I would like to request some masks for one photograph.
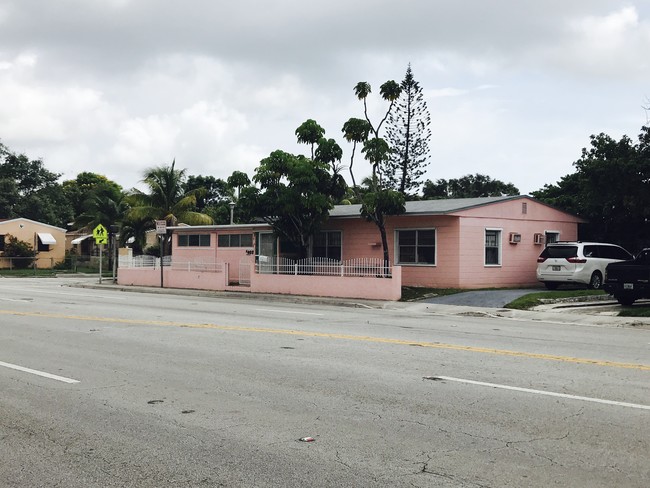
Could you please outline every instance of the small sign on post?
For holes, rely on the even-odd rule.
[[[98,224],[93,230],[92,234],[95,240],[97,245],[104,244],[108,244],[108,233],[106,229],[102,224]]]
[[[102,260],[104,248],[104,244],[108,244],[108,233],[105,227],[100,223],[93,230],[92,234],[95,240],[96,244],[100,246],[99,261],[99,284],[102,284]]]
[[[164,256],[165,238],[167,231],[166,220],[156,220],[156,233],[160,238],[160,285],[162,289],[164,286],[164,275],[163,268]]]

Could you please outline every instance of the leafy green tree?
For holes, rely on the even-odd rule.
[[[87,217],[78,220],[82,214],[87,214],[89,210],[89,205],[93,205],[93,201],[105,199],[111,202],[120,202],[124,195],[124,193],[121,186],[102,175],[90,172],[83,172],[78,174],[75,179],[63,181],[62,188],[65,195],[72,207],[75,216],[74,223],[77,228],[86,224],[82,221],[87,220]],[[102,225],[108,225],[115,224],[122,220],[122,215],[118,215],[114,221],[104,221]]]
[[[27,268],[32,264],[34,260],[28,258],[34,258],[35,254],[33,248],[29,243],[19,240],[14,236],[7,234],[5,237],[5,242],[3,254],[3,257],[10,258],[22,258],[20,259],[13,260],[13,267],[21,269]]]
[[[40,159],[30,160],[26,155],[14,153],[0,143],[0,218],[10,218],[23,217],[61,227],[65,227],[74,217],[72,209],[58,182],[60,175],[47,170]]]
[[[237,191],[236,197],[239,198],[242,188],[250,186],[251,182],[250,178],[246,173],[239,171],[234,171],[231,175],[227,180],[227,185],[232,189]]]
[[[309,144],[311,147],[311,159],[314,160],[315,154],[315,147],[318,142],[325,134],[325,130],[313,119],[308,119],[296,129],[295,133],[299,143]]]
[[[428,145],[431,134],[429,127],[430,123],[430,117],[421,87],[414,77],[409,63],[404,80],[400,83],[401,93],[394,111],[390,112],[387,124],[387,138],[392,149],[386,172],[391,187],[404,194],[417,190],[420,185],[419,180],[423,175],[428,164],[429,149]]]
[[[353,189],[357,187],[353,170],[354,159],[356,150],[358,144],[362,144],[367,141],[372,128],[372,127],[368,121],[364,119],[355,118],[351,118],[344,123],[342,130],[345,139],[353,144],[350,160],[349,170],[353,185]]]
[[[491,197],[497,196],[519,195],[519,190],[511,183],[506,183],[499,180],[492,179],[488,176],[476,173],[475,175],[467,175],[457,179],[438,179],[435,183],[430,180],[425,181],[423,188],[423,199],[464,198]]]
[[[575,173],[566,176],[555,184],[548,184],[532,195],[538,199],[585,218],[588,222],[580,228],[580,239],[610,242],[622,245],[631,251],[636,251],[643,247],[647,247],[650,240],[650,127],[643,127],[636,143],[626,135],[617,140],[603,133],[591,136],[590,148],[583,148],[581,158],[574,163]]]
[[[334,204],[333,194],[338,191],[335,187],[338,183],[330,174],[327,163],[316,160],[311,160],[301,155],[294,155],[277,149],[259,163],[252,180],[260,185],[260,189],[245,197],[255,201],[255,213],[272,227],[275,234],[289,242],[299,249],[301,257],[307,257],[310,249],[309,244],[310,237],[321,228]]]
[[[344,197],[347,189],[347,184],[344,178],[340,172],[342,170],[341,161],[343,153],[342,149],[334,139],[322,137],[318,142],[315,152],[315,160],[323,163],[329,166],[332,172],[332,180],[331,185],[332,191],[331,195],[337,203]]]
[[[233,189],[225,180],[211,176],[197,176],[189,176],[184,184],[184,194],[194,193],[196,196],[196,211],[207,215],[212,218],[214,223],[221,224],[227,224],[229,221],[229,203],[234,200]]]
[[[402,214],[405,210],[405,195],[385,187],[381,180],[381,176],[389,157],[390,147],[384,139],[379,137],[380,129],[389,116],[393,107],[401,92],[401,86],[391,79],[380,86],[380,92],[381,98],[389,103],[386,113],[380,121],[374,126],[368,115],[367,97],[371,92],[371,85],[366,82],[360,82],[355,85],[354,90],[356,97],[363,102],[365,120],[366,124],[359,123],[359,119],[350,119],[343,125],[343,131],[346,139],[355,145],[363,140],[363,147],[361,151],[372,166],[372,176],[369,181],[370,185],[369,190],[362,194],[354,183],[354,191],[361,202],[361,216],[375,224],[379,230],[383,249],[384,262],[388,265],[390,259],[387,241],[385,225],[387,216]]]

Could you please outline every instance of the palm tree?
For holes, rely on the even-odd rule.
[[[198,196],[202,193],[204,189],[195,189],[188,192],[183,191],[186,170],[175,169],[175,159],[170,166],[153,167],[145,171],[143,182],[149,187],[149,192],[145,193],[136,189],[131,190],[127,200],[131,207],[127,214],[127,219],[133,222],[146,221],[149,228],[154,228],[156,220],[165,220],[168,226],[175,226],[180,222],[192,225],[208,225],[213,223],[213,219],[208,215],[195,211]]]
[[[91,193],[84,203],[85,211],[75,219],[75,225],[79,228],[91,229],[100,224],[107,226],[120,224],[128,210],[128,206],[122,195],[114,195],[98,193]]]

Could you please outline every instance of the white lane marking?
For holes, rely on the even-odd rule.
[[[0,366],[32,374],[59,381],[71,384],[79,383],[80,381],[40,371],[16,365],[0,361]]]
[[[302,312],[296,311],[279,310],[269,309],[255,309],[256,311],[269,312],[288,314],[302,314],[307,315],[322,316],[325,314],[319,313]]]
[[[426,376],[425,379],[436,379],[475,385],[522,392],[571,399],[618,406],[641,409],[650,410],[650,406],[646,405],[623,402],[609,400],[596,398],[573,395],[547,391],[524,388],[478,381],[444,376]]]
[[[126,298],[124,297],[115,296],[111,295],[107,296],[90,294],[68,293],[61,292],[55,291],[47,291],[38,289],[40,290],[33,291],[34,293],[45,294],[51,294],[67,296],[71,296],[87,298],[108,298],[118,300],[126,300]],[[31,292],[28,290],[23,294],[28,294]],[[13,287],[12,290],[16,290]]]
[[[30,302],[34,299],[19,298],[21,299],[4,298],[0,298],[0,300],[4,301],[21,302]]]

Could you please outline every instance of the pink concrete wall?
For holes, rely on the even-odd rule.
[[[216,230],[198,229],[193,230],[190,226],[187,230],[179,231],[174,234],[173,245],[173,255],[175,259],[182,261],[187,261],[204,260],[207,262],[213,262],[228,263],[229,273],[228,278],[230,282],[237,282],[239,278],[239,264],[242,258],[251,255],[254,251],[254,246],[248,247],[218,247],[218,235],[252,233],[255,239],[255,231],[247,228],[223,229]],[[202,247],[178,247],[178,234],[211,234],[210,246]]]
[[[126,286],[149,286],[160,287],[161,281],[161,276],[160,269],[140,268],[118,268],[117,279],[118,284]],[[162,278],[165,283],[167,281],[166,276]],[[168,273],[168,269],[163,272]]]
[[[543,249],[543,245],[535,245],[534,234],[550,230],[559,231],[562,240],[575,240],[577,236],[577,227],[575,223],[548,221],[509,220],[497,218],[475,218],[465,217],[460,220],[461,229],[460,236],[462,243],[460,255],[459,278],[457,286],[463,288],[475,288],[521,286],[529,286],[538,284],[535,272],[537,264],[537,258]],[[485,229],[501,229],[501,264],[494,266],[485,264]],[[514,244],[509,243],[510,232],[521,234],[521,242]]]
[[[182,261],[191,261],[199,259],[203,259],[207,262],[216,262],[217,246],[217,238],[214,231],[200,230],[194,230],[194,231],[178,233],[174,233],[172,244],[172,254],[175,259]],[[211,234],[210,246],[202,247],[182,247],[178,246],[178,236],[182,234]]]
[[[292,275],[260,274],[252,273],[251,278],[251,292],[256,293],[265,293],[312,296],[384,300],[399,300],[401,296],[401,270],[398,266],[393,268],[392,278],[357,277],[318,276]]]
[[[217,255],[218,261],[228,264],[229,272],[229,277],[228,275],[229,282],[235,283],[239,281],[239,266],[243,258],[247,258],[250,262],[254,261],[254,255],[249,255],[246,248],[218,248]]]
[[[397,263],[402,266],[402,281],[405,286],[472,288],[536,285],[537,281],[535,276],[536,260],[544,245],[534,245],[534,234],[549,231],[559,231],[561,240],[577,240],[577,223],[581,220],[528,198],[521,198],[460,211],[452,215],[431,216],[392,216],[387,219],[387,238],[391,263],[396,263],[398,258],[394,245],[396,229],[436,228],[436,266]],[[383,258],[381,242],[377,226],[360,218],[332,219],[325,224],[325,230],[342,230],[342,259],[369,257]],[[501,266],[485,266],[485,228],[496,228],[502,231],[501,253]],[[518,244],[508,244],[510,232],[520,233],[522,241]],[[526,214],[523,213],[522,203],[526,203]]]
[[[371,277],[364,278],[350,277],[278,275],[274,274],[251,274],[250,292],[261,293],[365,299],[386,300],[399,300],[401,296],[401,267],[393,267],[393,277],[384,279]],[[222,291],[233,288],[228,286],[225,273],[201,272],[193,272],[165,268],[163,280],[165,288],[193,289]],[[160,269],[120,268],[118,272],[118,284],[126,286],[141,286],[160,287]]]
[[[225,273],[186,271],[164,268],[163,284],[165,288],[196,289],[222,291],[226,289],[227,282]],[[128,286],[143,286],[160,287],[160,282],[161,276],[160,269],[138,268],[119,268],[118,273],[118,284]]]

